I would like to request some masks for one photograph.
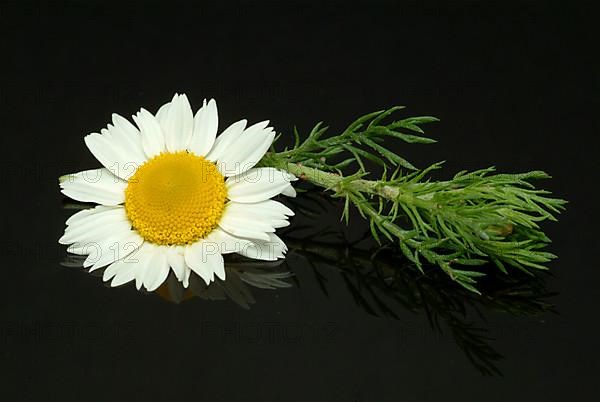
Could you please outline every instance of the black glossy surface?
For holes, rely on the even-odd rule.
[[[56,400],[353,401],[590,401],[598,399],[598,308],[597,226],[598,109],[597,16],[590,3],[563,5],[546,2],[461,2],[445,5],[366,3],[353,7],[341,2],[327,6],[241,2],[226,6],[139,2],[127,4],[75,1],[62,3],[1,5],[2,65],[10,70],[2,77],[3,209],[3,288],[0,306],[0,398],[4,401]],[[133,286],[111,289],[80,269],[61,266],[66,250],[56,242],[71,211],[65,210],[56,180],[59,175],[99,166],[83,144],[83,136],[104,126],[113,112],[131,116],[142,105],[153,111],[176,91],[187,93],[196,108],[205,96],[217,98],[223,126],[239,118],[270,119],[277,129],[287,134],[295,124],[304,132],[323,119],[336,131],[362,113],[397,104],[408,105],[408,114],[431,114],[443,119],[428,129],[439,144],[403,146],[402,153],[420,166],[445,158],[445,174],[492,165],[509,172],[543,168],[555,177],[542,185],[571,202],[559,223],[544,225],[554,241],[551,250],[561,258],[550,265],[552,274],[509,286],[499,277],[484,284],[492,297],[477,300],[434,274],[422,279],[390,252],[381,253],[377,272],[372,270],[368,243],[352,248],[340,239],[356,240],[366,227],[357,215],[348,229],[338,222],[340,206],[332,203],[315,218],[299,215],[285,236],[292,249],[280,271],[292,270],[291,287],[274,290],[249,288],[256,302],[247,310],[230,301],[210,301],[195,297],[177,304],[137,292]],[[503,289],[521,286],[531,296],[505,299]],[[402,270],[394,282],[388,278],[394,267]],[[543,312],[546,301],[555,305],[555,311]],[[306,223],[314,227],[313,232],[297,229]],[[304,196],[298,205],[313,205]],[[322,228],[333,233],[315,235]]]

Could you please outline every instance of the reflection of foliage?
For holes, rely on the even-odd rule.
[[[552,305],[545,300],[553,295],[547,291],[542,278],[524,274],[510,276],[498,274],[481,283],[482,297],[458,285],[438,270],[425,267],[425,275],[393,248],[379,249],[375,252],[350,245],[340,246],[340,241],[326,242],[314,241],[312,235],[310,240],[296,240],[286,236],[286,242],[290,245],[292,252],[305,256],[312,268],[321,289],[327,294],[327,282],[322,270],[324,266],[338,269],[348,289],[358,306],[370,314],[398,319],[400,311],[405,310],[415,313],[425,313],[432,328],[441,331],[447,327],[458,345],[478,370],[485,374],[500,374],[495,364],[503,357],[489,344],[494,339],[490,337],[488,329],[473,322],[471,316],[475,316],[484,321],[483,310],[491,310],[517,315],[533,315],[552,310]]]

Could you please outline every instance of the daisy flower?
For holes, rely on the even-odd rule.
[[[82,265],[92,271],[106,266],[103,279],[115,287],[135,280],[136,287],[154,291],[165,281],[171,270],[184,287],[188,286],[191,272],[196,272],[208,285],[217,278],[225,279],[223,254],[236,253],[253,259],[272,260],[283,258],[287,248],[281,239],[274,233],[277,228],[287,226],[293,213],[288,207],[270,198],[280,194],[296,196],[291,183],[295,178],[286,172],[268,167],[255,167],[273,142],[275,133],[266,120],[247,127],[246,119],[233,123],[218,136],[218,114],[215,100],[204,103],[194,116],[186,95],[175,94],[172,100],[161,107],[155,115],[142,108],[133,118],[137,127],[120,115],[112,114],[112,123],[98,133],[92,133],[85,137],[85,144],[103,167],[60,177],[61,193],[77,201],[96,203],[96,207],[78,212],[67,220],[65,232],[58,242],[69,245],[68,252],[87,257]]]

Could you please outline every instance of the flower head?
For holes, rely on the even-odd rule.
[[[138,289],[143,286],[151,292],[164,282],[171,269],[182,284],[187,288],[191,272],[195,272],[208,284],[216,277],[225,279],[223,254],[237,253],[253,259],[272,260],[284,257],[287,247],[274,233],[276,229],[289,225],[288,217],[294,213],[283,204],[270,199],[279,194],[296,196],[291,183],[295,178],[286,172],[266,167],[255,167],[271,145],[275,135],[267,120],[247,127],[246,119],[233,123],[218,136],[218,114],[215,100],[206,101],[194,116],[186,95],[176,94],[171,101],[162,106],[155,115],[142,108],[133,118],[137,127],[121,116],[113,114],[111,123],[99,133],[93,133],[85,137],[85,144],[104,167],[60,177],[61,193],[75,200],[100,204],[94,208],[78,212],[67,220],[65,232],[58,242],[69,245],[68,252],[87,256],[84,263],[91,271],[107,266],[103,276],[113,287],[135,280]]]

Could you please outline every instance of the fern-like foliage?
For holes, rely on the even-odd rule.
[[[369,220],[372,234],[379,242],[390,241],[395,243],[406,257],[422,270],[424,262],[436,265],[453,279],[470,291],[477,292],[476,281],[486,273],[472,268],[491,261],[505,274],[512,267],[529,273],[533,270],[546,269],[546,263],[556,256],[543,250],[550,241],[538,224],[544,220],[553,220],[564,208],[566,201],[550,197],[548,191],[537,189],[531,182],[551,177],[540,170],[518,174],[500,174],[492,167],[471,172],[461,171],[448,180],[432,180],[430,173],[443,167],[443,163],[436,163],[424,169],[418,169],[405,158],[386,147],[388,141],[399,140],[409,143],[431,143],[436,141],[423,135],[422,124],[438,121],[433,116],[411,117],[386,123],[390,116],[403,107],[395,107],[390,109],[368,114],[359,118],[339,135],[326,136],[327,128],[318,123],[303,142],[295,129],[295,145],[278,153],[274,148],[261,161],[262,165],[280,168],[329,191],[332,197],[344,199],[343,218],[348,221],[351,206],[355,207],[362,216]],[[374,180],[367,167],[368,163],[380,166],[384,173]]]

